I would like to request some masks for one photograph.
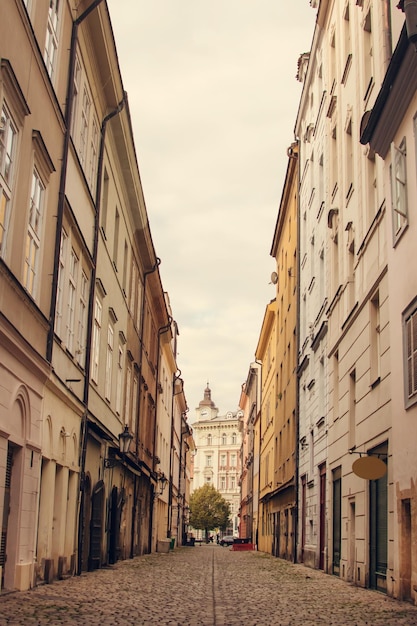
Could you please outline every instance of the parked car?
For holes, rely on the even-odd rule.
[[[225,535],[220,541],[220,545],[223,546],[229,546],[233,544],[235,537],[230,535]]]

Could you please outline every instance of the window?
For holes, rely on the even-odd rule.
[[[89,166],[88,181],[90,189],[94,194],[95,190],[98,158],[98,140],[99,134],[97,122],[94,118],[92,122],[92,127],[90,143],[89,162]]]
[[[226,435],[224,432],[222,435],[222,445],[226,445],[227,437],[226,439]]]
[[[107,213],[108,209],[109,185],[109,177],[106,169],[104,169],[103,182],[102,202],[101,207],[101,229],[105,237],[106,233]]]
[[[117,208],[116,206],[115,215],[114,233],[113,250],[113,264],[117,272],[118,258],[119,233],[120,221],[120,216]]]
[[[116,413],[120,416],[121,408],[121,401],[123,377],[123,362],[124,354],[123,345],[119,342],[118,350],[117,373],[116,399]]]
[[[94,319],[93,335],[92,358],[92,380],[97,383],[98,381],[99,362],[100,342],[101,331],[102,321],[102,305],[100,300],[97,296],[95,300]]]
[[[212,445],[212,436],[213,435],[209,434],[207,436],[207,445],[210,446]]]
[[[364,94],[363,99],[365,103],[367,103],[374,84],[373,73],[374,75],[373,60],[373,46],[372,23],[371,7],[370,8],[363,22],[363,49],[364,76],[363,90]]]
[[[113,358],[113,350],[114,334],[114,330],[113,326],[110,322],[108,325],[107,339],[106,362],[105,390],[105,396],[108,401],[112,400],[111,399],[112,378]]]
[[[23,285],[34,298],[37,285],[36,281],[38,270],[43,211],[44,195],[45,188],[35,168],[32,175],[31,193],[29,205],[29,213],[28,226],[26,238],[25,260],[23,281]]]
[[[44,59],[49,76],[52,78],[55,70],[58,45],[58,30],[59,20],[60,0],[49,0],[49,6],[47,28],[44,55]]]
[[[370,380],[371,386],[375,385],[379,380],[380,372],[380,312],[379,293],[377,292],[372,298],[370,302],[370,375],[371,379]]]
[[[408,223],[407,200],[406,160],[406,141],[404,137],[398,148],[392,142],[391,147],[391,164],[390,168],[391,174],[391,190],[393,221],[393,231],[394,241],[397,240],[401,233],[406,227]]]
[[[80,365],[84,367],[84,359],[86,344],[86,332],[87,314],[88,292],[88,288],[89,282],[86,274],[83,270],[81,274],[79,301],[78,321],[77,338],[77,346],[76,350],[77,360]]]
[[[224,491],[226,488],[226,479],[223,475],[220,479],[220,489]]]
[[[84,85],[84,89],[83,93],[81,113],[81,122],[79,144],[79,148],[78,152],[80,161],[83,166],[86,159],[87,145],[89,129],[90,110],[91,104],[90,97],[86,85]]]
[[[13,184],[14,162],[17,144],[17,129],[5,104],[2,108],[0,122],[0,253],[3,258],[5,256],[6,242],[6,237],[9,224],[11,199],[12,199]]]
[[[237,442],[237,437],[236,433],[233,433],[232,436],[232,443],[234,446]]]
[[[226,456],[225,454],[221,454],[220,459],[220,465],[223,469],[226,465]]]
[[[61,236],[58,274],[57,297],[55,319],[55,331],[59,337],[61,334],[62,330],[63,308],[64,282],[65,278],[66,262],[67,246],[68,236],[65,230],[62,228]]]
[[[71,134],[74,138],[76,130],[76,121],[78,116],[79,100],[79,95],[81,87],[81,80],[82,70],[80,61],[77,54],[75,62],[74,74],[73,87],[72,110],[71,130]]]
[[[236,454],[231,454],[231,467],[236,467]]]
[[[212,456],[210,455],[206,455],[206,465],[207,467],[211,467],[212,465]]]
[[[125,423],[131,425],[132,421],[131,408],[131,402],[132,372],[132,368],[131,363],[128,363],[126,370],[126,380],[125,413]]]
[[[405,403],[406,407],[410,406],[417,401],[417,302],[415,299],[412,304],[408,308],[403,315],[403,334],[404,354],[405,364],[404,362]]]
[[[72,248],[70,257],[69,270],[68,290],[67,311],[67,323],[66,346],[70,353],[73,353],[74,345],[75,312],[76,303],[77,281],[79,262],[78,258],[74,249]]]

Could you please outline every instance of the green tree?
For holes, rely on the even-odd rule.
[[[204,530],[206,542],[209,540],[209,531],[218,528],[222,530],[226,529],[230,520],[230,505],[212,485],[207,484],[193,492],[190,498],[190,524],[194,529]]]

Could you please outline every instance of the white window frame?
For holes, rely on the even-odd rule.
[[[66,347],[71,354],[74,352],[75,321],[76,319],[77,293],[79,264],[79,258],[74,248],[71,247],[69,266],[67,302],[66,329]]]
[[[113,361],[114,337],[114,325],[110,322],[108,323],[107,334],[106,361],[105,384],[105,397],[110,403],[111,399],[112,385]]]
[[[92,380],[96,383],[98,383],[99,365],[100,345],[102,322],[102,317],[103,307],[100,298],[96,295],[95,299],[94,316],[93,334],[92,355],[91,353],[92,363],[91,374]]]
[[[59,337],[61,336],[62,328],[63,312],[64,290],[64,286],[66,267],[66,260],[68,241],[68,234],[63,227],[61,234],[58,275],[55,318],[55,331]]]
[[[14,163],[17,155],[18,133],[18,127],[14,121],[10,110],[5,102],[3,102],[0,115],[0,255],[3,259],[6,255],[7,241],[7,235],[9,227],[14,184]]]
[[[36,168],[33,168],[32,177],[31,191],[29,203],[29,213],[26,240],[23,282],[25,288],[35,299],[37,290],[39,261],[43,222],[43,217],[46,188]]]
[[[91,102],[91,98],[86,84],[84,84],[82,93],[81,110],[78,153],[80,161],[83,167],[86,162],[90,122]]]
[[[80,366],[84,367],[84,362],[86,346],[86,336],[87,314],[89,290],[89,280],[86,273],[83,269],[81,272],[81,276],[79,292],[78,326],[77,331],[77,340],[76,357]]]
[[[393,143],[391,145],[391,164],[390,168],[391,176],[391,191],[392,213],[393,233],[394,243],[398,240],[402,233],[408,225],[408,210],[407,187],[407,174],[406,151],[406,138],[404,137],[398,147]]]
[[[98,124],[95,118],[93,117],[91,128],[90,146],[89,155],[89,171],[88,180],[90,189],[94,194],[95,190],[96,180],[98,161],[98,153],[99,133]]]
[[[60,7],[61,3],[60,0],[49,0],[49,7],[45,42],[44,55],[44,61],[49,75],[52,80],[54,78],[58,52],[60,20]]]
[[[126,368],[126,382],[125,401],[124,416],[124,420],[125,424],[131,424],[131,411],[132,405],[131,401],[132,379],[132,366],[129,362]]]
[[[404,374],[404,391],[405,409],[417,403],[417,298],[415,298],[403,313],[402,317],[403,333],[403,358],[404,362],[403,366]]]
[[[116,402],[115,410],[118,415],[122,414],[121,413],[121,405],[123,382],[123,372],[124,352],[124,348],[121,342],[119,341],[118,349],[117,372]]]

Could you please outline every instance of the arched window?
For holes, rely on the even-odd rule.
[[[237,442],[237,438],[236,433],[233,433],[232,436],[232,444],[236,444]]]
[[[224,432],[222,435],[222,445],[226,445],[226,435]]]
[[[207,445],[210,446],[212,445],[212,436],[213,435],[209,434],[207,436]]]

